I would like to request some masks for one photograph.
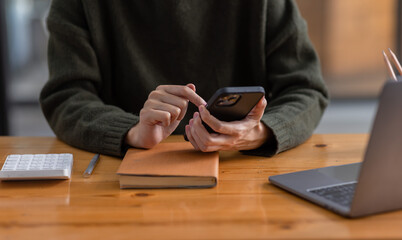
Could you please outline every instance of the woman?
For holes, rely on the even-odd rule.
[[[119,0],[111,1],[89,0],[53,0],[47,22],[50,35],[48,48],[49,80],[42,90],[40,98],[42,109],[51,127],[59,138],[76,147],[108,155],[123,156],[127,147],[151,148],[171,134],[181,134],[185,132],[195,148],[204,151],[231,150],[242,150],[246,153],[269,156],[296,146],[308,138],[319,121],[328,101],[327,92],[321,75],[319,61],[308,37],[306,25],[293,1],[259,0],[246,1],[238,0],[163,0]],[[223,122],[211,117],[205,107],[205,101],[219,88],[229,86],[248,86],[264,86],[267,94],[243,121]],[[218,133],[208,133],[202,125],[200,117]]]

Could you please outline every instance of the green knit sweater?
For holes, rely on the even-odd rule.
[[[261,147],[245,153],[269,156],[296,146],[308,138],[319,121],[328,101],[327,92],[321,75],[319,61],[308,37],[306,25],[293,1],[278,0],[80,0],[53,0],[47,21],[50,36],[48,46],[49,80],[41,92],[40,100],[43,112],[55,134],[66,143],[90,151],[122,157],[126,148],[124,138],[129,129],[139,121],[139,113],[150,92],[162,84],[180,84],[195,83],[198,94],[206,100],[220,87],[258,85],[265,87],[268,104],[262,120],[274,133],[275,138]],[[195,108],[191,103],[188,112],[174,133],[182,134]]]

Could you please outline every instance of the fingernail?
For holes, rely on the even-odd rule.
[[[201,105],[200,107],[199,105],[199,111],[202,112],[203,112],[205,107]]]

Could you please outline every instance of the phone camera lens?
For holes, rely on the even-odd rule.
[[[217,106],[231,106],[235,104],[238,100],[240,97],[240,95],[236,94],[232,94],[230,95],[224,96],[218,99],[218,101],[216,103]]]

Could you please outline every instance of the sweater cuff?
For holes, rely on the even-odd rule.
[[[241,151],[243,153],[249,155],[261,156],[266,157],[271,157],[280,152],[284,151],[290,147],[290,136],[288,132],[289,130],[281,119],[280,119],[272,115],[268,117],[264,117],[261,120],[266,126],[272,130],[273,136],[270,138],[262,145],[257,149]]]
[[[125,137],[127,133],[133,126],[137,124],[139,120],[137,116],[130,114],[125,115],[120,115],[113,120],[104,130],[103,147],[104,152],[111,155],[123,157],[127,150],[127,146],[124,141]]]

